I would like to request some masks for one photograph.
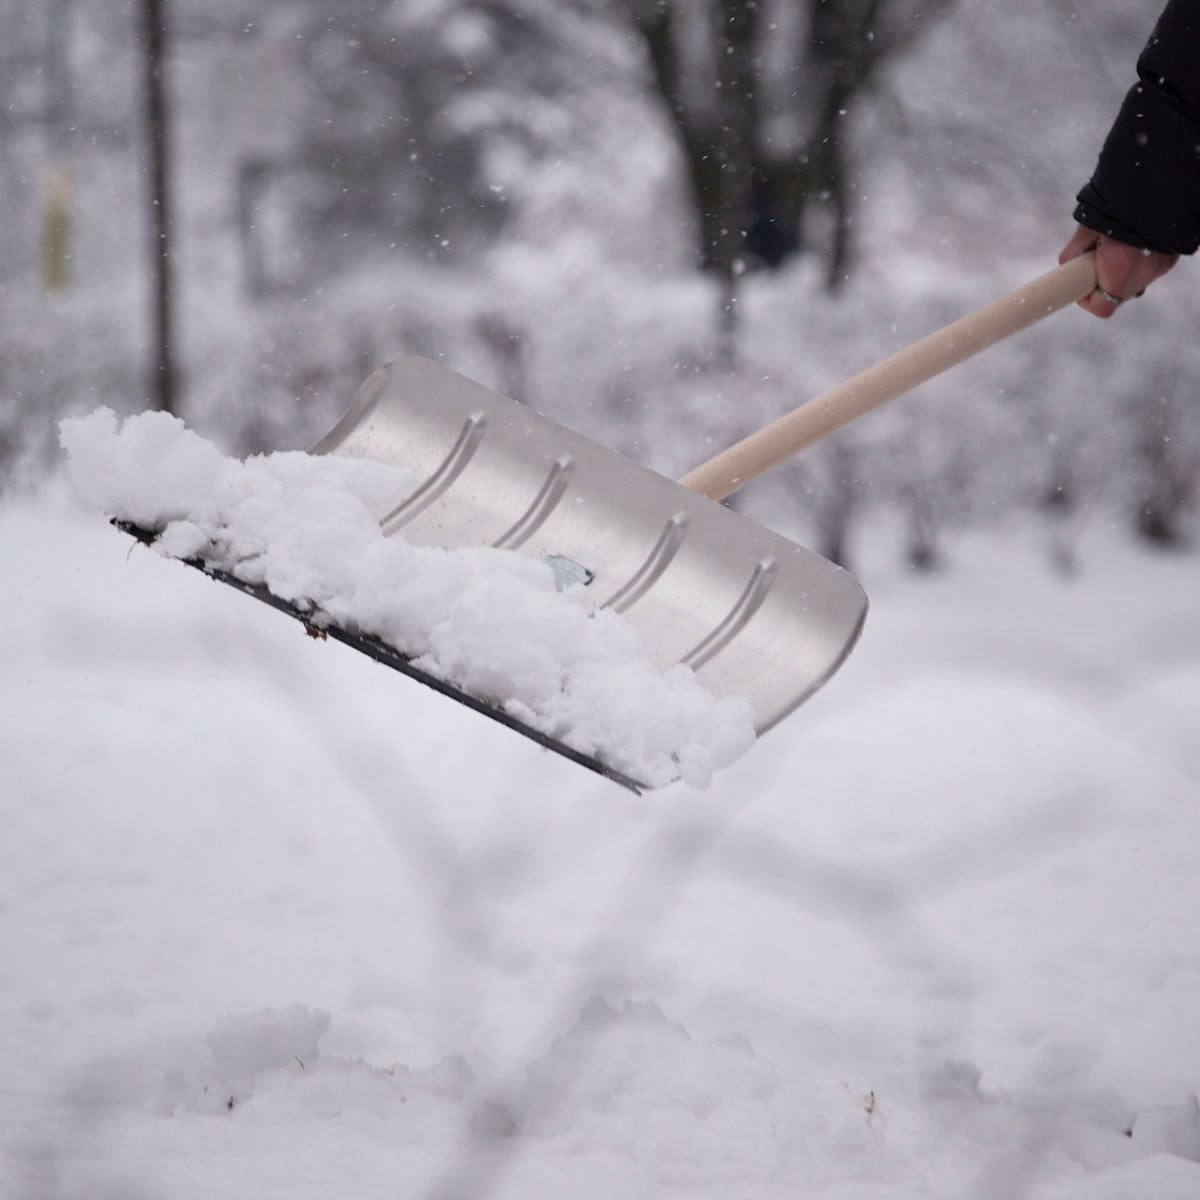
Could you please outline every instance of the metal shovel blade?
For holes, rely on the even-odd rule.
[[[389,498],[375,513],[385,531],[420,545],[505,548],[547,561],[563,581],[584,583],[596,607],[614,609],[639,630],[648,656],[659,669],[684,662],[714,696],[741,696],[752,706],[756,730],[761,734],[795,709],[839,667],[859,635],[868,605],[864,591],[851,575],[821,556],[435,362],[414,356],[399,359],[377,370],[363,385],[345,415],[311,451],[372,459],[407,468],[420,482],[410,493]]]

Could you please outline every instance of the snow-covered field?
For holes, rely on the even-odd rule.
[[[0,1136],[0,1196],[17,1198],[348,1197],[557,1197],[1186,1198],[1200,1194],[1200,612],[1200,558],[1149,556],[1095,519],[1073,579],[1051,572],[1038,534],[1022,529],[961,542],[944,577],[910,577],[884,551],[865,549],[861,568],[874,605],[861,646],[825,690],[701,792],[678,784],[639,799],[336,644],[313,642],[279,614],[132,544],[57,486],[0,511]]]

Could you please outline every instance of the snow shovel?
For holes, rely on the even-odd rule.
[[[845,569],[717,503],[769,469],[852,420],[1091,292],[1096,284],[1091,255],[1075,259],[917,342],[760,430],[674,482],[436,363],[417,357],[401,357],[368,377],[344,415],[310,452],[368,458],[404,468],[420,485],[377,504],[375,514],[387,536],[400,532],[413,544],[446,548],[497,546],[548,562],[560,586],[583,585],[594,609],[617,612],[635,626],[655,667],[686,664],[714,697],[741,697],[751,706],[756,733],[769,730],[817,690],[845,660],[861,630],[868,602],[861,586]],[[637,792],[651,783],[570,745],[510,711],[455,686],[380,639],[334,621],[198,560],[190,564],[294,616],[315,636],[336,638]],[[154,532],[122,524],[136,536],[152,542]]]
[[[496,546],[546,560],[563,583],[584,583],[596,606],[620,613],[637,627],[656,665],[687,664],[712,694],[742,696],[751,704],[758,734],[777,724],[823,684],[841,664],[859,636],[868,604],[863,589],[850,574],[827,560],[716,503],[828,433],[1091,292],[1095,286],[1092,255],[1071,261],[913,344],[739,442],[675,483],[441,366],[419,357],[402,357],[371,374],[338,424],[311,449],[313,453],[367,457],[406,467],[424,482],[377,508],[382,528],[423,546]],[[608,775],[606,764],[581,756],[502,714],[499,719]]]

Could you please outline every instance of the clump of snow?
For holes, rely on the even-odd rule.
[[[564,743],[654,787],[677,779],[706,787],[713,772],[747,751],[755,737],[750,706],[739,698],[713,698],[686,666],[656,670],[632,625],[613,612],[591,612],[580,587],[558,591],[550,566],[509,551],[487,548],[447,549],[412,546],[399,536],[383,537],[369,501],[404,490],[409,481],[398,468],[362,460],[284,452],[233,461],[168,414],[146,413],[119,422],[110,409],[62,422],[61,437],[73,482],[84,499],[115,516],[161,532],[156,546],[168,557],[199,559],[292,602],[309,602],[343,627],[379,636],[428,671]]]
[[[264,1009],[253,1013],[226,1017],[208,1036],[207,1043],[213,1059],[214,1070],[223,1078],[232,1081],[252,1082],[257,1073],[298,1063],[311,1063],[319,1056],[318,1043],[330,1024],[330,1013],[295,1004],[283,1010]]]

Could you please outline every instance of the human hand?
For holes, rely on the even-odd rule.
[[[1064,263],[1092,249],[1096,250],[1097,289],[1078,302],[1081,307],[1102,319],[1110,318],[1124,300],[1140,296],[1147,287],[1175,265],[1178,256],[1142,249],[1117,241],[1079,224],[1074,235],[1059,255],[1059,263]]]

